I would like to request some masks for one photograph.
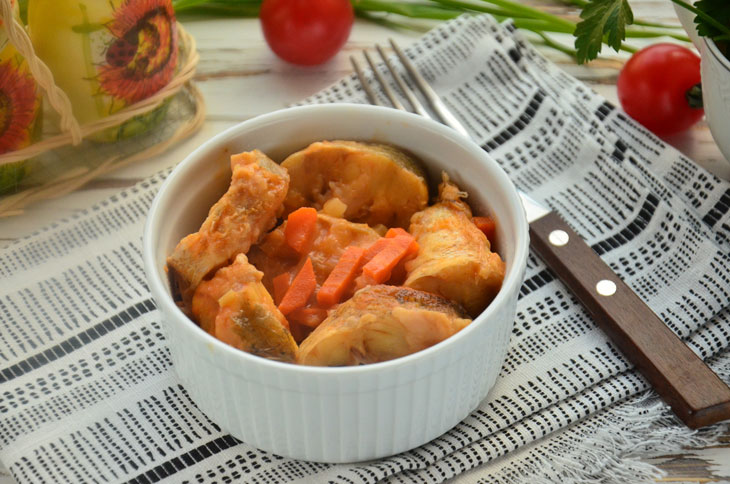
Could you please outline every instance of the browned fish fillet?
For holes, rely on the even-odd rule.
[[[214,276],[208,280],[201,282],[195,290],[192,300],[192,314],[197,323],[207,332],[215,337],[215,321],[220,309],[218,301],[223,295],[232,290],[237,291],[241,289],[246,285],[260,283],[263,274],[252,265],[244,254],[239,254],[231,265],[223,267],[216,271]]]
[[[440,295],[465,307],[472,317],[476,317],[495,296],[500,289],[505,272],[505,265],[500,256],[490,250],[490,244],[484,233],[473,224],[470,207],[460,199],[465,196],[444,174],[444,179],[439,188],[439,202],[414,215],[411,220],[410,233],[417,239],[420,249],[416,258],[406,263],[408,275],[404,285],[410,287]]]
[[[409,288],[385,285],[374,285],[361,289],[349,300],[336,307],[322,323],[302,342],[298,353],[297,362],[301,364],[321,366],[341,366],[373,363],[401,357],[429,347],[449,337],[468,325],[471,321],[462,308],[441,297]]]
[[[337,198],[347,206],[344,216],[348,220],[367,223],[372,226],[382,224],[390,227],[394,226],[407,227],[412,214],[424,208],[428,201],[428,192],[425,174],[417,162],[399,150],[388,146],[352,141],[323,141],[314,143],[305,149],[291,155],[281,163],[289,172],[291,177],[291,186],[285,202],[285,214],[303,206],[312,206],[319,210],[330,199]]]
[[[184,302],[189,303],[194,290],[203,279],[217,269],[227,264],[239,253],[246,253],[252,244],[256,243],[262,235],[274,225],[289,186],[289,177],[285,169],[278,165],[258,150],[231,156],[232,179],[228,191],[214,204],[199,231],[189,235],[181,240],[167,260],[173,280],[177,285]]]
[[[250,264],[244,254],[239,254],[232,265],[218,270],[213,278],[200,284],[193,298],[192,311],[202,328],[223,342],[244,351],[260,356],[287,362],[294,362],[297,347],[290,332],[285,318],[275,305],[273,299],[261,282],[263,274]]]

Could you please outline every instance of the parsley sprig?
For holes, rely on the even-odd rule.
[[[698,26],[698,32],[701,36],[705,36],[717,41],[730,41],[730,3],[726,0],[701,0],[695,3],[695,8],[690,8],[693,6],[684,5],[696,14],[695,22]],[[685,2],[675,2],[681,5]]]
[[[575,45],[577,52],[577,61],[581,63],[596,58],[604,43],[617,50],[621,48],[623,42],[627,36],[627,26],[632,24],[634,20],[628,0],[592,0],[582,4],[581,21],[575,28]],[[676,4],[695,13],[699,34],[710,38],[716,41],[730,41],[730,0],[699,0],[693,5],[682,0],[671,0]]]
[[[632,24],[634,20],[633,14],[627,0],[593,0],[584,7],[580,16],[583,20],[577,25],[574,33],[576,38],[575,45],[579,62],[596,58],[602,47],[604,42],[618,51],[626,37],[626,25]]]

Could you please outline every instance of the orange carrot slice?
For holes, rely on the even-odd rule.
[[[482,231],[490,242],[493,243],[495,239],[496,231],[496,224],[494,218],[482,216],[473,217],[473,223]]]
[[[347,289],[354,280],[359,270],[365,253],[365,249],[355,246],[349,246],[340,257],[337,263],[317,293],[317,301],[321,306],[328,307],[338,303]]]
[[[399,227],[389,228],[385,235],[386,238],[394,238],[400,235],[410,237],[413,241],[409,247],[408,254],[407,252],[406,257],[417,254],[419,249],[419,245],[413,236],[408,232],[404,229]]]
[[[285,272],[273,278],[272,283],[273,285],[274,297],[275,302],[278,306],[284,297],[284,296],[289,288],[291,281],[291,277],[290,273]]]
[[[385,235],[386,238],[393,238],[399,235],[410,235],[406,230],[400,227],[394,227],[388,229]]]
[[[282,314],[286,315],[297,309],[305,306],[316,288],[316,279],[311,260],[308,256],[306,261],[292,281],[290,285],[278,307]]]
[[[399,261],[409,254],[412,245],[415,241],[413,237],[409,235],[398,235],[392,238],[387,238],[388,244],[363,266],[363,275],[378,284],[385,282],[389,279],[392,271]]]
[[[362,260],[362,265],[367,264],[371,260],[382,250],[390,244],[390,239],[384,238],[380,238],[370,245],[365,251]]]
[[[307,249],[315,232],[317,219],[317,211],[311,207],[302,207],[289,214],[284,231],[285,239],[288,245],[299,253],[304,253]]]

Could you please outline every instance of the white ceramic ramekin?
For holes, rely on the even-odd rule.
[[[701,38],[698,33],[696,24],[694,22],[695,14],[685,8],[673,3],[673,7],[682,26],[692,41],[696,48],[700,49],[701,42]],[[686,2],[694,6],[694,2],[690,0]]]
[[[151,208],[144,235],[144,263],[151,291],[162,313],[175,370],[194,401],[212,419],[231,434],[256,447],[287,457],[324,462],[346,462],[379,458],[415,448],[446,432],[475,409],[495,382],[507,350],[528,251],[528,228],[518,195],[505,173],[479,146],[446,127],[421,117],[387,108],[348,104],[327,104],[286,109],[251,119],[214,137],[183,160],[163,184]],[[277,161],[312,142],[326,139],[350,139],[383,142],[406,149],[426,164],[432,181],[439,180],[442,169],[469,194],[469,201],[477,214],[486,208],[498,221],[499,252],[506,261],[506,276],[500,293],[485,311],[460,333],[426,350],[396,360],[357,367],[335,368],[306,367],[266,360],[232,348],[205,333],[176,307],[171,299],[164,262],[180,238],[198,228],[210,206],[221,196],[230,180],[229,154],[258,148]]]
[[[714,139],[726,159],[730,162],[730,60],[724,56],[714,41],[708,38],[699,36],[694,19],[695,15],[683,7],[673,4],[678,17],[683,27],[701,54],[701,70],[703,102],[707,121]],[[694,5],[694,1],[689,3]]]
[[[702,38],[700,42],[701,48],[701,67],[703,102],[707,121],[714,139],[726,159],[730,161],[730,60],[722,54],[716,43],[707,38]]]

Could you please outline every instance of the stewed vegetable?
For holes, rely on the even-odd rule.
[[[428,206],[427,180],[417,161],[393,147],[348,141],[322,141],[291,155],[279,166],[257,150],[232,156],[233,176],[229,190],[213,207],[199,231],[184,238],[167,261],[174,281],[183,288],[181,304],[205,331],[233,347],[264,357],[301,364],[335,366],[365,364],[397,358],[427,348],[458,332],[486,307],[500,289],[506,266],[484,233],[495,239],[495,220],[484,216],[474,218],[463,193],[444,173],[436,204]],[[279,214],[283,217],[277,227],[267,233]]]

